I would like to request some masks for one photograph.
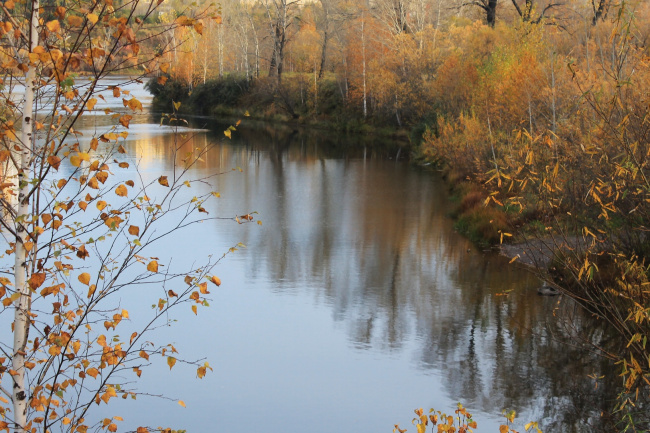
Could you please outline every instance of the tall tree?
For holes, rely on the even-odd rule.
[[[289,29],[293,22],[298,5],[298,0],[264,0],[264,5],[266,9],[270,33],[273,43],[273,51],[270,58],[269,75],[277,78],[277,82],[281,84],[284,65],[285,49],[290,38]]]

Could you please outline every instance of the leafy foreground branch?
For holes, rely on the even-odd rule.
[[[131,385],[153,361],[153,356],[161,356],[171,369],[180,361],[194,366],[200,379],[211,369],[207,362],[182,360],[174,345],[149,341],[146,336],[158,326],[170,323],[170,310],[187,304],[196,315],[199,306],[207,306],[208,284],[222,284],[212,271],[224,256],[208,258],[181,271],[159,259],[159,242],[196,223],[210,219],[205,206],[219,194],[207,192],[190,198],[182,190],[210,182],[212,178],[191,179],[187,174],[208,150],[209,146],[188,149],[185,142],[176,141],[172,147],[174,167],[155,176],[139,171],[137,159],[129,156],[124,146],[130,124],[143,106],[125,87],[143,77],[104,84],[105,75],[136,67],[146,72],[165,68],[158,58],[173,45],[163,35],[179,26],[201,31],[200,21],[210,10],[182,17],[164,26],[149,19],[161,2],[78,1],[61,6],[40,5],[38,1],[4,1],[0,14],[0,202],[0,224],[6,245],[0,271],[0,318],[9,331],[0,336],[0,429],[19,433],[117,431],[121,416],[95,418],[92,407],[110,403],[113,398],[135,398],[140,393]],[[135,318],[125,306],[146,295],[152,297],[153,311]],[[87,116],[95,120],[94,127],[83,129],[79,121]],[[231,219],[237,223],[253,221],[252,215]],[[142,42],[158,48],[145,52]],[[137,431],[143,433],[151,428],[140,426]]]
[[[411,421],[416,427],[418,433],[426,433],[430,425],[432,433],[466,433],[471,432],[479,426],[476,421],[472,419],[472,416],[462,404],[459,402],[453,416],[431,408],[427,416],[421,408],[414,410],[416,417]],[[501,424],[499,428],[499,433],[518,433],[514,428],[515,411],[504,411],[505,424]],[[537,433],[543,433],[536,422],[531,422],[525,425],[525,431],[529,431]],[[405,433],[408,429],[403,429],[397,424],[393,428],[393,433]]]

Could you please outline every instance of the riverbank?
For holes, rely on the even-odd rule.
[[[154,96],[153,109],[157,111],[168,112],[175,108],[182,115],[199,115],[222,118],[248,118],[262,121],[314,128],[343,133],[364,134],[377,137],[397,139],[402,143],[417,144],[425,130],[424,126],[415,127],[411,120],[397,122],[394,118],[375,112],[367,116],[355,106],[347,103],[339,82],[334,75],[328,75],[316,83],[317,92],[306,83],[306,74],[285,74],[281,86],[276,80],[267,78],[250,79],[234,75],[208,80],[192,87],[180,80],[162,76],[151,79],[146,86],[150,93]]]

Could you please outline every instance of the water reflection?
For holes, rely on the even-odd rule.
[[[231,174],[215,178],[213,187],[223,195],[209,210],[213,214],[232,216],[253,210],[260,212],[264,227],[256,230],[241,230],[215,222],[188,236],[209,241],[212,251],[223,251],[239,240],[249,246],[245,252],[225,264],[240,291],[216,294],[216,315],[201,318],[200,329],[211,329],[210,340],[199,343],[218,372],[208,385],[197,385],[193,392],[197,411],[188,416],[191,430],[203,430],[211,425],[209,414],[219,413],[219,426],[236,432],[245,429],[241,419],[258,416],[267,431],[303,431],[302,418],[328,411],[309,430],[329,432],[342,428],[366,431],[389,431],[395,422],[408,423],[410,409],[426,404],[451,411],[454,401],[461,401],[474,412],[482,431],[497,431],[497,417],[503,408],[518,410],[522,421],[540,420],[544,431],[583,431],[585,426],[604,427],[599,411],[607,407],[615,379],[606,360],[565,341],[566,329],[599,344],[603,338],[602,331],[564,300],[537,297],[537,278],[499,257],[478,251],[454,231],[447,214],[445,187],[435,176],[394,160],[399,148],[370,141],[355,143],[333,135],[289,127],[243,126],[227,141],[222,128],[198,120],[192,129],[175,136],[154,128],[152,119],[142,115],[135,120],[125,147],[142,158],[139,166],[145,181],[181,165],[185,154],[209,145],[212,150],[191,169],[191,176],[201,178],[222,172]],[[606,375],[596,391],[589,375]],[[178,335],[190,345],[193,336]],[[190,255],[203,253],[193,245]],[[213,133],[199,130],[211,126]]]

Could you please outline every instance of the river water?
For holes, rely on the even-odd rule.
[[[187,407],[153,397],[120,404],[115,411],[125,418],[124,427],[167,426],[192,432],[233,432],[260,431],[275,433],[391,432],[395,423],[416,432],[411,423],[415,407],[452,412],[461,401],[478,422],[478,432],[497,432],[504,409],[517,411],[517,430],[529,421],[539,421],[544,432],[583,431],[589,423],[599,424],[600,408],[606,406],[607,386],[588,377],[606,372],[608,363],[584,349],[561,341],[569,330],[597,342],[602,336],[563,299],[537,296],[538,278],[495,254],[478,250],[454,230],[446,187],[436,175],[396,159],[396,148],[368,140],[339,137],[329,131],[303,131],[289,127],[258,124],[246,119],[229,140],[223,133],[224,126],[195,118],[192,130],[183,130],[187,148],[213,143],[213,149],[189,174],[193,179],[227,171],[204,188],[217,190],[222,196],[206,208],[213,216],[232,217],[255,211],[262,224],[238,224],[232,220],[211,221],[191,227],[168,240],[156,254],[180,264],[202,260],[207,255],[219,256],[240,242],[247,246],[224,258],[215,271],[224,284],[211,292],[211,306],[195,316],[188,310],[175,312],[178,324],[158,330],[158,336],[173,342],[184,359],[206,358],[215,370],[202,380],[195,379],[194,369],[178,366],[171,373],[163,361],[144,369],[139,390],[183,400]],[[180,137],[159,124],[160,115],[147,113],[135,116],[125,145],[144,179],[154,179],[179,163],[167,152]],[[108,116],[87,116],[77,129],[87,133],[106,125]],[[151,99],[139,85],[129,88],[147,107]],[[104,404],[94,410],[108,416]]]

